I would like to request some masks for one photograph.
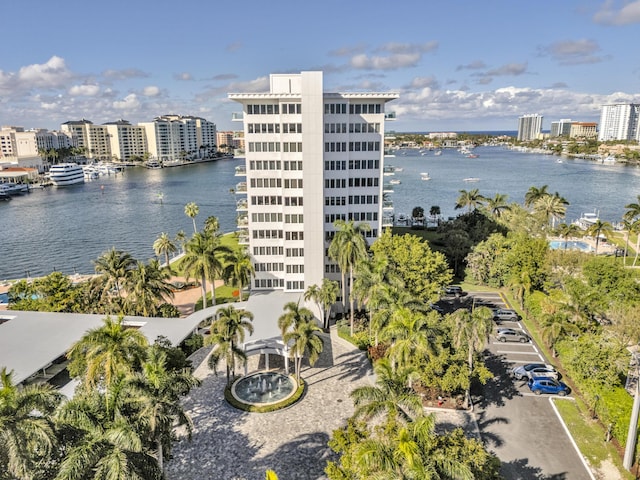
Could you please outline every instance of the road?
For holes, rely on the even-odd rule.
[[[502,343],[492,338],[484,361],[495,376],[481,390],[473,393],[474,411],[483,440],[487,448],[495,453],[502,462],[502,473],[506,479],[531,480],[588,480],[593,478],[587,468],[554,410],[549,395],[537,396],[531,393],[524,380],[515,381],[509,371],[515,366],[533,362],[549,363],[534,343]],[[471,293],[459,299],[449,299],[441,302],[448,311],[463,307],[486,305],[491,308],[509,308],[498,294],[484,293]],[[501,322],[500,326],[511,328],[523,328],[520,322]],[[558,401],[573,401],[568,398]]]

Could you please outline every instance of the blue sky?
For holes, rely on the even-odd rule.
[[[0,125],[56,129],[65,121],[85,118],[99,124],[124,118],[135,124],[168,113],[200,116],[216,123],[219,130],[240,128],[229,120],[239,105],[227,99],[227,93],[268,91],[268,74],[323,69],[326,91],[395,91],[401,97],[388,105],[399,117],[390,127],[397,131],[516,130],[518,116],[534,112],[544,116],[544,130],[553,120],[598,121],[601,104],[619,102],[639,102],[640,58],[636,49],[640,33],[640,1],[602,0],[539,2],[506,0],[430,1],[328,0],[307,2],[286,0],[225,2],[198,0],[111,0],[107,2],[33,0],[3,2],[0,30]]]

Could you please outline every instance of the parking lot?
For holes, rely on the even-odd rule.
[[[503,463],[502,474],[508,479],[550,479],[579,480],[593,478],[576,449],[553,407],[550,398],[560,398],[549,394],[535,395],[527,385],[527,379],[515,380],[511,374],[512,368],[530,363],[554,363],[547,360],[533,341],[500,342],[493,335],[485,355],[485,362],[495,376],[484,387],[473,392],[475,413],[483,440],[489,449],[495,452]],[[485,306],[492,308],[510,308],[498,293],[472,292],[460,297],[446,296],[440,303],[448,313],[458,308]],[[504,320],[494,327],[494,335],[498,327],[526,330],[519,320]],[[573,401],[566,399],[559,401]]]

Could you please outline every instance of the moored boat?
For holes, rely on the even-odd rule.
[[[73,163],[61,163],[63,164],[53,165],[49,171],[49,178],[52,184],[56,186],[67,186],[77,184],[84,183],[85,179],[84,172],[81,165]]]

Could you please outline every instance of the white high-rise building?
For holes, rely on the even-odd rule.
[[[237,169],[237,175],[246,176],[246,181],[237,185],[238,226],[247,230],[242,242],[248,245],[255,268],[253,288],[267,290],[302,291],[312,284],[320,285],[324,276],[339,280],[339,268],[325,256],[335,229],[333,223],[337,219],[368,223],[371,227],[367,239],[370,243],[377,238],[385,224],[384,215],[390,211],[384,208],[383,189],[385,104],[399,96],[395,93],[327,93],[323,91],[323,73],[310,71],[297,74],[274,74],[270,76],[270,91],[265,93],[230,93],[229,98],[242,104],[246,157],[245,166]]]
[[[135,126],[125,120],[119,120],[115,122],[109,122],[104,124],[108,133],[109,147],[110,151],[115,159],[122,161],[128,161],[135,159],[142,158],[147,151],[147,144],[146,131],[143,126]]]
[[[536,140],[541,136],[543,116],[536,114],[529,114],[519,117],[517,140],[520,141],[525,141]]]
[[[137,124],[145,128],[147,139],[148,150],[152,157],[161,161],[166,161],[190,158],[199,158],[215,152],[217,139],[215,124],[199,117],[176,115],[165,115],[156,118],[151,122],[144,122]]]
[[[640,104],[611,104],[602,106],[599,128],[598,141],[623,140],[633,140],[640,141],[639,116],[640,118]]]

